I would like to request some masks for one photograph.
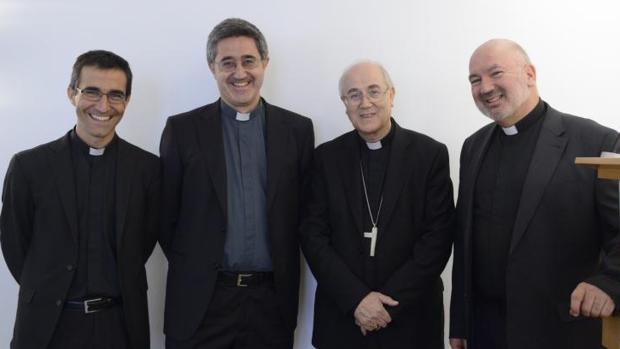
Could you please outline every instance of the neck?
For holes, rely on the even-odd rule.
[[[505,118],[505,119],[497,121],[497,124],[505,128],[510,127],[514,125],[520,121],[535,109],[539,102],[539,96],[535,94],[535,96],[522,105],[522,107],[512,115]]]
[[[106,147],[111,141],[116,133],[111,133],[111,134],[107,136],[102,138],[92,137],[85,135],[83,133],[80,129],[76,127],[76,133],[79,138],[90,147],[98,149]]]
[[[386,127],[371,134],[362,134],[362,133],[358,131],[358,133],[363,140],[368,143],[373,143],[377,142],[381,140],[386,136],[388,135],[391,129],[391,119],[390,121]]]
[[[260,101],[260,98],[247,105],[235,106],[232,105],[232,104],[225,100],[223,100],[229,107],[239,113],[250,113],[256,109]]]

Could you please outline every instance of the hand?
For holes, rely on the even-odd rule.
[[[391,317],[383,305],[396,306],[400,303],[390,297],[374,291],[368,294],[360,303],[356,308],[354,312],[355,322],[361,328],[363,336],[366,332],[385,328],[391,321]]]
[[[452,349],[467,349],[467,343],[466,339],[460,338],[450,338],[449,341],[450,345]]]
[[[575,317],[580,315],[588,317],[606,317],[611,315],[615,308],[615,304],[610,296],[596,286],[583,282],[581,282],[571,294],[570,314]]]

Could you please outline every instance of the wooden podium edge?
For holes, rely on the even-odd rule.
[[[620,158],[585,157],[578,157],[574,160],[576,165],[590,167],[596,169],[598,178],[607,179],[613,179],[620,180]],[[620,349],[620,317],[609,317],[603,319],[602,344],[609,349]],[[616,304],[618,308],[620,305]]]

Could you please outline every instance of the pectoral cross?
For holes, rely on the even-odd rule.
[[[370,257],[374,257],[375,253],[376,241],[377,239],[378,229],[374,224],[370,232],[364,232],[364,238],[370,238],[371,240],[370,253]]]

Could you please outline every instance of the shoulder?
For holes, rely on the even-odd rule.
[[[583,137],[599,137],[607,135],[617,135],[616,131],[608,127],[602,125],[593,120],[587,118],[564,113],[556,110],[549,106],[546,117],[558,119],[563,125],[569,134],[580,135]]]
[[[311,119],[307,117],[292,111],[265,102],[265,109],[267,117],[272,117],[280,120],[290,125],[294,128],[298,129],[307,130],[308,128],[312,129],[312,123]]]
[[[218,110],[218,101],[211,103],[188,111],[173,115],[168,117],[167,122],[168,126],[172,124],[181,126],[184,125],[191,125],[195,120],[206,116],[215,115]]]
[[[135,145],[134,145],[119,137],[119,147],[123,150],[122,153],[127,154],[136,165],[140,164],[148,169],[157,168],[159,167],[159,158],[155,155]]]

